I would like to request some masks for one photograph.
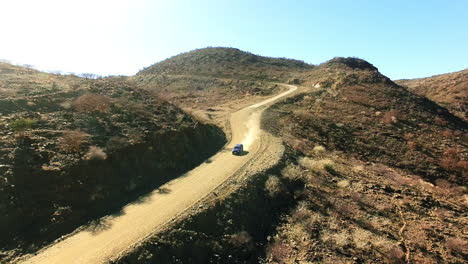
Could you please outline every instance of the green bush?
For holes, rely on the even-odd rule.
[[[15,131],[23,131],[32,128],[37,122],[38,121],[34,120],[26,118],[27,119],[20,119],[13,121],[10,125],[11,128]]]

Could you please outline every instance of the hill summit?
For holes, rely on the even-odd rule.
[[[260,56],[234,48],[216,47],[209,47],[191,51],[174,56],[163,61],[150,66],[137,73],[139,75],[152,75],[156,74],[175,75],[194,75],[246,79],[283,79],[290,76],[291,72],[299,72],[314,67],[302,61],[283,58],[273,58]]]

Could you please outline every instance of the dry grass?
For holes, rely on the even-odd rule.
[[[275,241],[268,247],[267,252],[267,257],[273,261],[275,261],[281,263],[288,263],[286,262],[291,254],[291,250],[288,246],[288,245],[280,241]]]
[[[84,159],[87,160],[105,160],[107,159],[107,155],[101,148],[94,146],[90,146],[88,152],[85,154]]]
[[[106,112],[109,110],[111,103],[111,99],[108,97],[103,95],[95,94],[85,94],[76,99],[72,104],[72,106],[76,111],[81,112],[87,113],[96,112]]]
[[[446,247],[453,252],[460,253],[464,253],[464,254],[468,253],[468,244],[465,240],[458,238],[448,238],[446,241]]]
[[[79,152],[82,144],[86,142],[89,136],[89,135],[80,131],[64,131],[61,138],[59,140],[59,147],[62,151],[69,152]]]
[[[284,194],[286,191],[286,189],[284,185],[278,177],[272,175],[271,177],[270,175],[265,183],[265,190],[267,194],[271,197],[275,197],[279,195]]]
[[[398,246],[392,246],[387,249],[386,254],[387,261],[391,263],[404,263],[403,260],[403,259],[405,255],[404,251]]]
[[[253,241],[251,236],[248,232],[244,231],[242,231],[232,235],[229,237],[229,241],[234,247],[241,248],[252,248],[253,246]]]

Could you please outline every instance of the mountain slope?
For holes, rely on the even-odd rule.
[[[297,74],[314,67],[301,61],[289,59],[264,57],[256,55],[233,48],[203,48],[180,54],[145,68],[132,78],[142,88],[155,92],[161,97],[186,109],[192,111],[211,120],[213,113],[213,105],[239,108],[247,100],[261,100],[262,97],[269,96],[280,91],[280,87],[276,83],[280,82],[285,83],[292,79]]]
[[[466,160],[468,154],[466,148],[466,134],[467,124],[430,100],[412,93],[394,83],[386,77],[379,73],[377,69],[369,64],[364,67],[353,67],[359,63],[360,59],[350,59],[355,63],[339,62],[334,59],[315,68],[302,76],[306,85],[322,87],[318,92],[298,98],[296,103],[283,105],[293,110],[293,114],[284,118],[291,120],[297,119],[294,126],[310,132],[304,134],[311,141],[343,151],[359,155],[363,159],[376,162],[382,162],[405,169],[418,174],[431,181],[441,178],[446,179],[453,178],[459,185],[465,181],[461,170],[457,171],[444,167],[441,162],[446,151],[452,148],[456,149],[460,160]],[[304,146],[310,145],[305,141]]]
[[[73,76],[64,76],[45,73],[3,63],[0,67],[0,165],[0,218],[1,250],[30,250],[69,232],[88,221],[107,213],[117,211],[119,207],[188,170],[216,152],[225,142],[224,133],[215,126],[201,123],[175,106],[145,90],[139,89],[135,83],[120,77],[88,80]]]
[[[285,182],[292,184],[297,207],[291,211],[284,224],[278,226],[275,237],[266,248],[266,256],[272,262],[291,263],[302,260],[317,262],[328,261],[335,263],[359,262],[368,263],[461,263],[466,257],[467,236],[465,231],[466,181],[468,169],[468,125],[425,97],[416,95],[397,85],[378,72],[376,68],[356,59],[336,59],[318,66],[302,76],[304,84],[320,87],[272,107],[263,123],[276,135],[282,137],[294,154],[293,164],[281,174]]]
[[[395,81],[397,83],[408,88],[411,91],[420,95],[425,96],[450,110],[453,113],[468,122],[468,69],[466,69],[461,71],[452,73],[443,74],[425,78],[399,80]]]
[[[185,53],[180,54],[148,67],[136,74],[139,75],[157,74],[166,75],[186,75],[207,76],[223,78],[227,78],[259,80],[284,80],[289,77],[292,72],[297,71],[302,71],[312,67],[302,61],[280,58],[272,58],[255,55],[238,49],[217,47],[213,48],[209,48],[199,49]]]

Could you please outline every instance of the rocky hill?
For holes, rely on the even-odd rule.
[[[278,86],[271,82],[286,82],[296,74],[314,67],[301,61],[289,59],[263,57],[232,48],[205,48],[192,51],[175,56],[146,68],[132,78],[142,87],[155,92],[170,101],[186,108],[201,110],[208,108],[214,104],[225,104],[253,96],[265,96],[273,94],[279,90]]]
[[[466,180],[468,152],[467,124],[435,103],[396,84],[380,73],[376,67],[364,60],[353,58],[335,58],[318,66],[295,75],[293,81],[301,84],[303,92],[271,107],[263,116],[263,127],[282,139],[288,148],[280,163],[266,172],[251,176],[241,189],[206,210],[176,224],[173,228],[150,239],[128,255],[124,256],[114,263],[138,263],[143,260],[188,263],[431,263],[463,263],[467,257],[466,212]]]
[[[322,64],[301,76],[303,83],[316,88],[274,106],[269,111],[264,122],[272,132],[283,138],[294,154],[292,164],[282,172],[283,181],[296,188],[291,188],[297,203],[284,224],[278,225],[275,237],[267,246],[265,255],[271,263],[291,263],[302,260],[322,262],[342,263],[461,263],[467,256],[466,245],[468,237],[465,232],[466,178],[468,170],[467,123],[426,98],[412,93],[381,75],[375,67],[362,60],[350,58],[338,58]]]
[[[205,76],[234,79],[262,80],[285,81],[294,71],[302,71],[312,67],[312,66],[300,61],[282,58],[273,58],[260,56],[233,48],[211,47],[195,50],[180,54],[148,67],[136,74],[139,75],[186,75]]]
[[[93,80],[44,73],[3,63],[0,67],[0,164],[0,220],[1,248],[31,249],[71,231],[82,224],[104,214],[118,211],[119,207],[192,168],[220,149],[225,143],[224,133],[215,126],[201,123],[175,106],[147,91],[138,88],[136,84],[122,77]]]
[[[411,79],[400,80],[394,81],[397,83],[408,88],[411,91],[415,93],[426,97],[449,109],[452,113],[468,122],[468,69],[466,69],[461,71],[452,73],[443,74],[425,78]]]

